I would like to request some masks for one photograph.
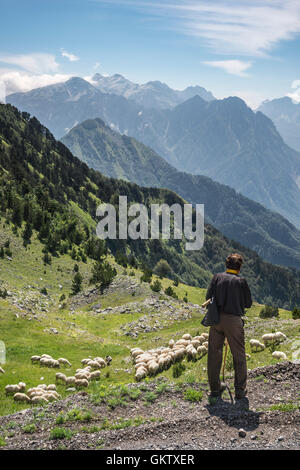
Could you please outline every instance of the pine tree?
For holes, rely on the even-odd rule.
[[[100,287],[100,289],[102,292],[104,288],[109,286],[112,281],[116,275],[117,274],[116,269],[111,266],[108,261],[96,261],[93,266],[92,271],[92,275],[90,279],[90,284],[95,284]]]
[[[32,227],[30,223],[26,222],[26,224],[22,235],[23,239],[23,243],[25,247],[30,243],[30,241],[32,234]]]
[[[82,280],[83,280],[82,276],[79,271],[77,271],[74,276],[72,282],[72,286],[71,291],[72,289],[72,295],[74,295],[81,291],[82,284]]]

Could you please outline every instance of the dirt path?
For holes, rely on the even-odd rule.
[[[287,362],[278,365],[255,369],[249,373],[248,390],[248,398],[231,404],[228,394],[214,404],[209,404],[207,397],[208,392],[206,384],[187,385],[181,390],[172,385],[168,385],[168,389],[160,393],[158,385],[166,382],[159,380],[155,383],[143,384],[142,392],[137,400],[128,402],[125,406],[117,406],[113,409],[109,409],[106,403],[95,404],[85,391],[50,405],[45,409],[31,409],[12,415],[0,418],[1,435],[6,434],[5,440],[6,445],[0,449],[95,449],[126,450],[142,449],[159,450],[232,449],[281,449],[300,450],[300,422],[299,401],[300,365]],[[54,422],[61,412],[65,413],[73,407],[82,410],[89,410],[92,414],[92,419],[88,423],[80,421],[66,422],[60,426]],[[121,423],[125,420],[141,418],[144,423],[137,426],[131,425],[122,429],[111,429],[97,430],[94,426],[99,426],[105,418],[110,423]],[[71,438],[49,440],[51,430],[58,426],[73,432]],[[184,392],[187,388],[203,391],[203,400],[194,403],[185,399]],[[35,428],[31,435],[23,430],[33,423]],[[156,400],[149,402],[149,393],[156,393]],[[134,389],[140,385],[133,385]]]

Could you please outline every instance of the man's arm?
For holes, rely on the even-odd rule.
[[[252,300],[251,293],[250,289],[246,280],[244,279],[243,287],[244,295],[245,308],[250,308],[252,304]]]
[[[217,275],[214,275],[207,290],[206,296],[206,300],[207,300],[213,297],[213,288],[215,281],[215,276]]]

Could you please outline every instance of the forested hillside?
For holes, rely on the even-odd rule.
[[[21,113],[10,105],[0,105],[0,127],[1,145],[0,149],[1,181],[1,216],[18,229],[25,221],[26,227],[22,235],[25,241],[30,239],[31,230],[36,230],[40,239],[44,245],[45,256],[58,256],[62,253],[74,254],[81,259],[88,255],[97,258],[104,245],[93,236],[93,228],[84,223],[84,218],[75,218],[70,216],[72,203],[93,216],[99,201],[117,203],[119,195],[127,195],[129,202],[139,202],[148,205],[152,202],[183,203],[182,199],[174,193],[164,189],[142,188],[134,184],[108,178],[96,171],[91,169],[77,158],[60,142],[55,140],[49,131],[27,113]],[[202,250],[193,252],[185,252],[181,241],[142,240],[136,241],[109,241],[108,246],[113,252],[122,251],[128,255],[132,253],[136,258],[152,267],[162,258],[168,261],[172,269],[171,276],[176,274],[184,281],[193,285],[206,286],[212,272],[223,270],[223,262],[226,255],[233,251],[240,251],[245,259],[244,273],[247,277],[252,288],[254,298],[261,302],[273,302],[282,306],[294,306],[300,303],[300,274],[295,270],[278,267],[264,261],[254,252],[226,238],[208,224],[205,229],[205,243]]]

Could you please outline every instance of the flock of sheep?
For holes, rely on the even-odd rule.
[[[85,367],[76,370],[75,376],[67,376],[61,373],[56,373],[56,380],[61,382],[68,386],[73,385],[78,388],[83,387],[88,387],[89,381],[94,380],[99,380],[101,373],[100,369],[105,368],[110,363],[112,359],[110,356],[106,356],[105,360],[101,357],[96,357],[93,359],[87,358],[80,361]]]
[[[162,347],[145,351],[139,348],[135,348],[131,349],[131,354],[135,368],[135,378],[138,382],[147,376],[153,376],[169,368],[172,364],[182,361],[185,357],[189,360],[195,361],[202,358],[208,351],[208,333],[204,333],[193,337],[189,334],[184,334],[181,339],[176,341],[172,339],[168,342],[168,347]],[[100,379],[101,370],[111,363],[112,359],[109,355],[104,360],[102,357],[88,358],[81,359],[82,368],[77,369],[74,376],[68,376],[60,372],[56,373],[56,381],[64,384],[67,386],[75,386],[76,388],[87,387],[91,381]],[[57,392],[55,384],[46,385],[42,384],[30,389],[25,393],[26,389],[26,385],[23,381],[13,385],[6,385],[5,390],[6,394],[13,394],[14,401],[33,403],[48,403],[61,397]],[[279,344],[287,339],[286,335],[283,332],[267,333],[262,336],[262,342],[255,339],[250,340],[251,351],[254,352],[265,350],[266,346]],[[72,365],[68,359],[63,358],[55,359],[46,353],[40,356],[35,355],[30,358],[32,363],[38,363],[42,367],[60,368],[64,366],[70,368]],[[286,354],[281,351],[273,351],[272,356],[277,359],[287,360]],[[0,366],[0,373],[6,373]]]
[[[139,348],[135,348],[131,349],[131,354],[136,369],[135,377],[137,381],[141,380],[148,375],[155,375],[158,373],[168,369],[171,365],[182,360],[186,357],[190,360],[196,360],[202,358],[208,351],[208,333],[203,333],[199,336],[195,336],[194,338],[189,334],[184,334],[181,339],[175,342],[172,338],[169,342],[168,347],[163,347],[146,351]]]
[[[60,358],[56,360],[50,355],[46,354],[44,354],[41,356],[35,355],[31,357],[31,362],[34,363],[38,363],[41,365],[39,366],[54,368],[59,368],[62,366],[66,366],[71,367],[72,364],[66,359],[64,358]]]
[[[48,403],[54,400],[57,400],[62,397],[57,393],[56,385],[52,384],[48,385],[44,384],[40,384],[35,387],[31,388],[26,392],[26,384],[23,382],[19,382],[18,384],[6,385],[5,389],[6,395],[13,395],[13,399],[18,402],[25,402],[35,404]],[[99,357],[82,359],[81,363],[86,367],[76,370],[75,376],[71,376],[69,377],[60,372],[56,373],[56,381],[64,383],[66,385],[73,385],[77,388],[86,387],[89,385],[89,381],[99,379],[101,374],[100,370],[110,364],[112,360],[111,356],[106,356],[106,358]],[[35,355],[31,357],[31,363],[40,363],[40,366],[58,368],[62,366],[71,367],[71,363],[66,358],[53,359],[51,355],[44,354],[40,356]],[[1,368],[1,374],[6,372]]]
[[[26,389],[26,385],[24,382],[20,382],[15,385],[6,385],[5,390],[6,394],[13,394],[14,401],[22,402],[26,402],[34,404],[47,403],[54,400],[58,400],[61,396],[57,393],[55,384],[45,385],[47,384],[40,384],[34,388],[30,388],[25,394]]]
[[[261,337],[263,342],[258,341],[260,340],[252,339],[250,341],[250,346],[252,351],[260,351],[264,350],[266,346],[279,344],[287,339],[286,335],[280,331],[278,332],[265,334]],[[276,359],[280,359],[287,360],[287,357],[285,353],[281,351],[274,351],[271,356],[275,358]]]

